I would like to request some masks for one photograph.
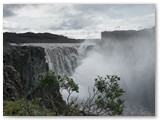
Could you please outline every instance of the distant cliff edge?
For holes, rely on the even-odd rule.
[[[112,39],[127,40],[129,38],[137,37],[140,36],[149,37],[153,37],[153,34],[155,38],[155,33],[154,35],[155,31],[155,27],[150,28],[152,29],[146,29],[135,31],[137,30],[123,30],[109,31],[105,31],[101,32],[101,39],[103,40],[107,38],[108,39]]]
[[[6,32],[4,33],[3,34],[3,38],[4,44],[7,43],[18,43],[16,44],[21,43],[79,43],[83,42],[83,39],[72,39],[65,36],[52,34],[50,33],[34,33],[30,32],[24,33],[16,33]]]

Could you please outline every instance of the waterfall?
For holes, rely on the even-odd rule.
[[[54,71],[58,74],[64,76],[68,76],[72,77],[79,86],[79,90],[78,97],[81,100],[88,96],[88,87],[91,90],[94,84],[94,80],[98,75],[102,76],[109,75],[118,75],[121,79],[120,84],[122,88],[126,91],[123,97],[124,97],[125,101],[126,107],[124,111],[124,115],[153,115],[155,112],[155,77],[156,47],[156,43],[155,36],[154,32],[150,31],[147,32],[143,31],[143,34],[138,33],[136,37],[136,34],[134,37],[125,39],[126,40],[115,38],[104,38],[99,41],[92,44],[85,43],[77,45],[73,44],[69,46],[67,45],[57,45],[50,47],[44,47],[46,54],[46,59],[49,65],[49,69]]]
[[[78,64],[78,62],[80,55],[78,51],[78,47],[77,45],[69,46],[62,45],[62,46],[45,47],[46,59],[47,62],[49,66],[49,69],[55,71],[55,73],[63,76],[70,76],[74,71]]]

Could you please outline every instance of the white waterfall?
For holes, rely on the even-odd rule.
[[[80,55],[78,51],[78,47],[77,45],[69,46],[65,46],[61,45],[63,46],[59,46],[47,47],[45,48],[46,56],[46,60],[49,66],[49,69],[55,71],[57,75],[58,74],[64,76],[70,76],[74,71],[78,64],[78,62]]]

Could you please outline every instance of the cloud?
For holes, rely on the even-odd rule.
[[[6,29],[13,29],[18,27],[18,24],[16,23],[11,22],[3,21],[3,28]]]
[[[12,32],[19,31],[19,32],[22,31],[20,32],[24,31],[28,31],[29,29],[30,28],[20,26],[18,23],[13,22],[3,21],[3,31],[6,32],[10,32],[8,31]]]
[[[18,27],[14,27],[10,26],[3,28],[8,30],[10,29],[15,32],[23,30],[23,28],[30,31],[36,31],[40,32],[44,31],[49,31],[53,33],[59,33],[57,32],[64,34],[68,36],[76,36],[76,34],[81,34],[82,38],[84,36],[95,36],[95,31],[113,30],[119,26],[121,26],[117,28],[126,30],[129,29],[134,29],[147,28],[155,25],[155,5],[147,5],[143,4],[139,5],[135,4],[5,4],[3,8],[4,17],[4,21],[6,21],[10,23],[18,23]],[[99,31],[98,34],[100,34]]]
[[[92,14],[106,16],[110,18],[114,18],[115,19],[128,17],[135,16],[143,14],[143,15],[147,13],[148,14],[149,12],[153,12],[154,10],[154,5],[145,5],[141,4],[143,5],[133,4],[76,4],[75,6],[74,4],[74,9],[79,11],[83,13],[84,13],[85,10],[85,14]]]
[[[3,17],[10,17],[16,15],[15,10],[17,10],[22,7],[27,6],[24,4],[4,4],[3,7]]]
[[[93,22],[93,17],[88,16],[90,15],[84,15],[86,14],[82,15],[77,14],[75,15],[70,16],[72,15],[66,15],[62,17],[61,16],[62,20],[58,25],[57,27],[57,24],[54,24],[54,25],[50,27],[50,29],[57,30],[73,30],[84,29],[91,25]]]

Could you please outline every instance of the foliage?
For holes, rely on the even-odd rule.
[[[76,84],[72,78],[66,77],[64,78],[62,78],[58,80],[61,90],[61,93],[64,89],[65,90],[68,92],[67,103],[69,103],[70,97],[73,92],[77,92],[78,93],[79,92],[79,88],[78,84]]]
[[[77,103],[76,105],[75,101],[78,99],[76,98],[73,100],[71,100],[71,95],[73,92],[77,92],[77,93],[79,92],[79,88],[78,84],[76,84],[72,78],[66,77],[63,78],[59,77],[61,79],[58,79],[59,84],[61,89],[61,94],[63,90],[66,90],[68,94],[66,102],[67,103],[64,113],[64,115],[70,116],[73,115],[71,116],[76,115],[80,115],[79,111],[79,107]]]
[[[16,101],[4,101],[3,104],[3,115],[6,116],[19,115],[18,113],[20,110],[21,109],[19,103]]]
[[[103,78],[104,77],[97,76],[99,77],[95,79],[95,82],[92,95],[91,94],[89,90],[88,89],[89,95],[90,96],[86,99],[87,100],[82,102],[83,110],[85,112],[88,114],[103,115],[121,115],[123,111],[124,105],[124,100],[121,99],[121,97],[125,91],[119,86],[118,82],[120,79],[121,78],[115,75],[107,75],[107,76]]]
[[[57,115],[53,112],[50,112],[44,109],[39,105],[40,99],[37,98],[37,99],[30,100],[30,101],[26,99],[22,98],[24,99],[20,99],[15,101],[4,101],[3,108],[4,106],[3,112],[4,116],[42,116]]]
[[[57,115],[61,115],[62,112],[63,114],[64,109],[66,106],[65,102],[62,97],[59,91],[60,89],[58,81],[62,80],[60,76],[55,74],[55,72],[49,71],[50,72],[46,72],[39,75],[38,84],[42,92],[42,99],[43,105],[44,105],[46,109],[50,109],[52,111],[56,112]]]
[[[58,91],[59,89],[59,83],[58,82],[60,78],[60,76],[56,75],[55,72],[49,71],[50,72],[45,72],[40,74],[38,80],[38,85],[44,89],[46,89],[47,92],[53,93],[54,91]]]
[[[79,89],[78,84],[76,84],[72,78],[67,77],[63,77],[63,78],[60,76],[55,74],[56,73],[51,71],[44,73],[40,74],[39,79],[39,85],[44,91],[45,95],[43,99],[44,103],[45,101],[45,106],[48,108],[54,109],[54,112],[56,109],[57,115],[70,115],[76,113],[77,115],[77,112],[72,112],[75,111],[79,108],[78,107],[76,104],[74,104],[73,100],[71,100],[71,94],[74,92],[79,92],[78,89]],[[61,100],[60,96],[61,95],[57,93],[60,93],[64,90],[66,90],[68,94],[66,102],[66,104],[61,105],[62,101],[61,102],[57,104],[56,101],[60,101]],[[60,90],[61,88],[61,92]]]

